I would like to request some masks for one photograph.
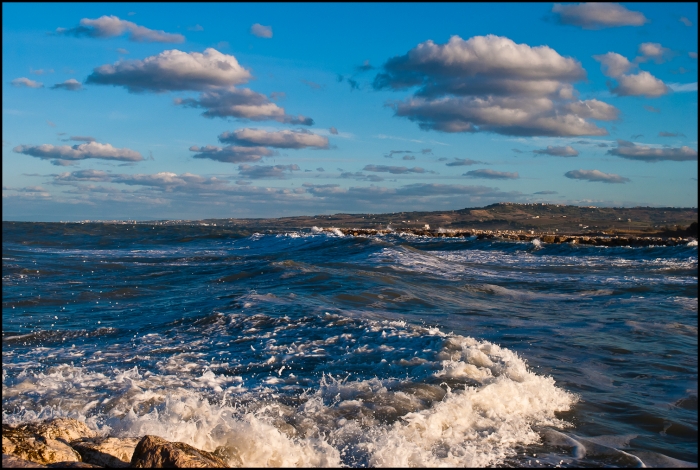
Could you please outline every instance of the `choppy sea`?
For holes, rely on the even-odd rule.
[[[94,430],[115,436],[157,435],[211,451],[222,447],[231,464],[250,466],[504,466],[509,467],[696,466],[698,451],[698,246],[618,248],[455,238],[428,238],[398,234],[354,237],[312,229],[280,234],[240,234],[220,227],[196,226],[18,223],[3,222],[2,423],[14,424],[61,415],[85,420]]]

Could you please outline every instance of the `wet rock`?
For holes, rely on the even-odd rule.
[[[138,438],[120,438],[109,437],[105,438],[93,438],[83,439],[71,442],[71,446],[81,455],[83,462],[86,462],[104,467],[115,468],[124,468],[129,467],[136,447],[140,439]]]
[[[141,439],[136,447],[130,463],[132,467],[139,468],[164,468],[168,467],[181,468],[228,468],[227,463],[219,457],[212,453],[197,449],[187,444],[180,442],[171,442],[156,436],[148,435]]]
[[[61,440],[48,438],[31,432],[24,426],[15,428],[8,425],[2,424],[2,450],[3,454],[11,454],[16,457],[40,464],[44,465],[59,462],[81,462],[81,456],[67,444]]]
[[[2,453],[2,468],[47,468],[46,466],[35,463],[28,460],[17,457],[13,455]]]

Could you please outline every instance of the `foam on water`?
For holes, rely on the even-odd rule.
[[[248,466],[427,465],[495,465],[514,455],[516,447],[540,441],[532,426],[568,426],[554,414],[569,409],[578,398],[556,386],[552,378],[534,374],[517,354],[488,342],[397,322],[358,321],[329,313],[317,320],[307,319],[307,338],[318,327],[331,334],[300,345],[283,336],[286,331],[299,329],[296,324],[256,314],[255,318],[235,316],[212,318],[207,328],[220,330],[234,326],[258,341],[275,337],[244,366],[248,368],[270,366],[267,381],[231,374],[230,362],[213,367],[201,367],[202,354],[173,351],[180,344],[177,338],[164,342],[162,335],[147,335],[139,353],[165,354],[153,369],[95,369],[95,359],[90,368],[63,364],[41,371],[25,368],[3,369],[4,422],[19,422],[57,415],[81,418],[101,433],[122,436],[157,435],[211,451],[223,446],[230,463]],[[374,363],[379,377],[350,379],[323,373],[304,377],[309,387],[298,387],[304,369],[322,358],[331,362],[348,361],[347,370]],[[290,387],[302,393],[285,393]],[[111,357],[115,364],[126,358]]]

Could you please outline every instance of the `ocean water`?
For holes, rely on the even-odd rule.
[[[220,227],[198,226],[8,223],[3,223],[2,422],[14,424],[62,415],[83,420],[100,433],[122,436],[153,434],[224,454],[231,464],[249,466],[504,466],[508,467],[693,466],[697,463],[698,309],[698,246],[616,248],[453,238],[427,238],[398,234],[357,238],[313,229],[277,234],[247,234]]]

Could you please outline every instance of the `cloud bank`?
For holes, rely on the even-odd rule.
[[[143,157],[139,152],[126,148],[116,148],[108,143],[104,144],[96,142],[89,142],[87,143],[71,146],[56,146],[49,144],[44,144],[36,146],[28,145],[21,145],[14,148],[13,151],[19,153],[43,159],[52,159],[58,164],[65,164],[62,162],[90,159],[97,159],[133,162],[142,161]]]

